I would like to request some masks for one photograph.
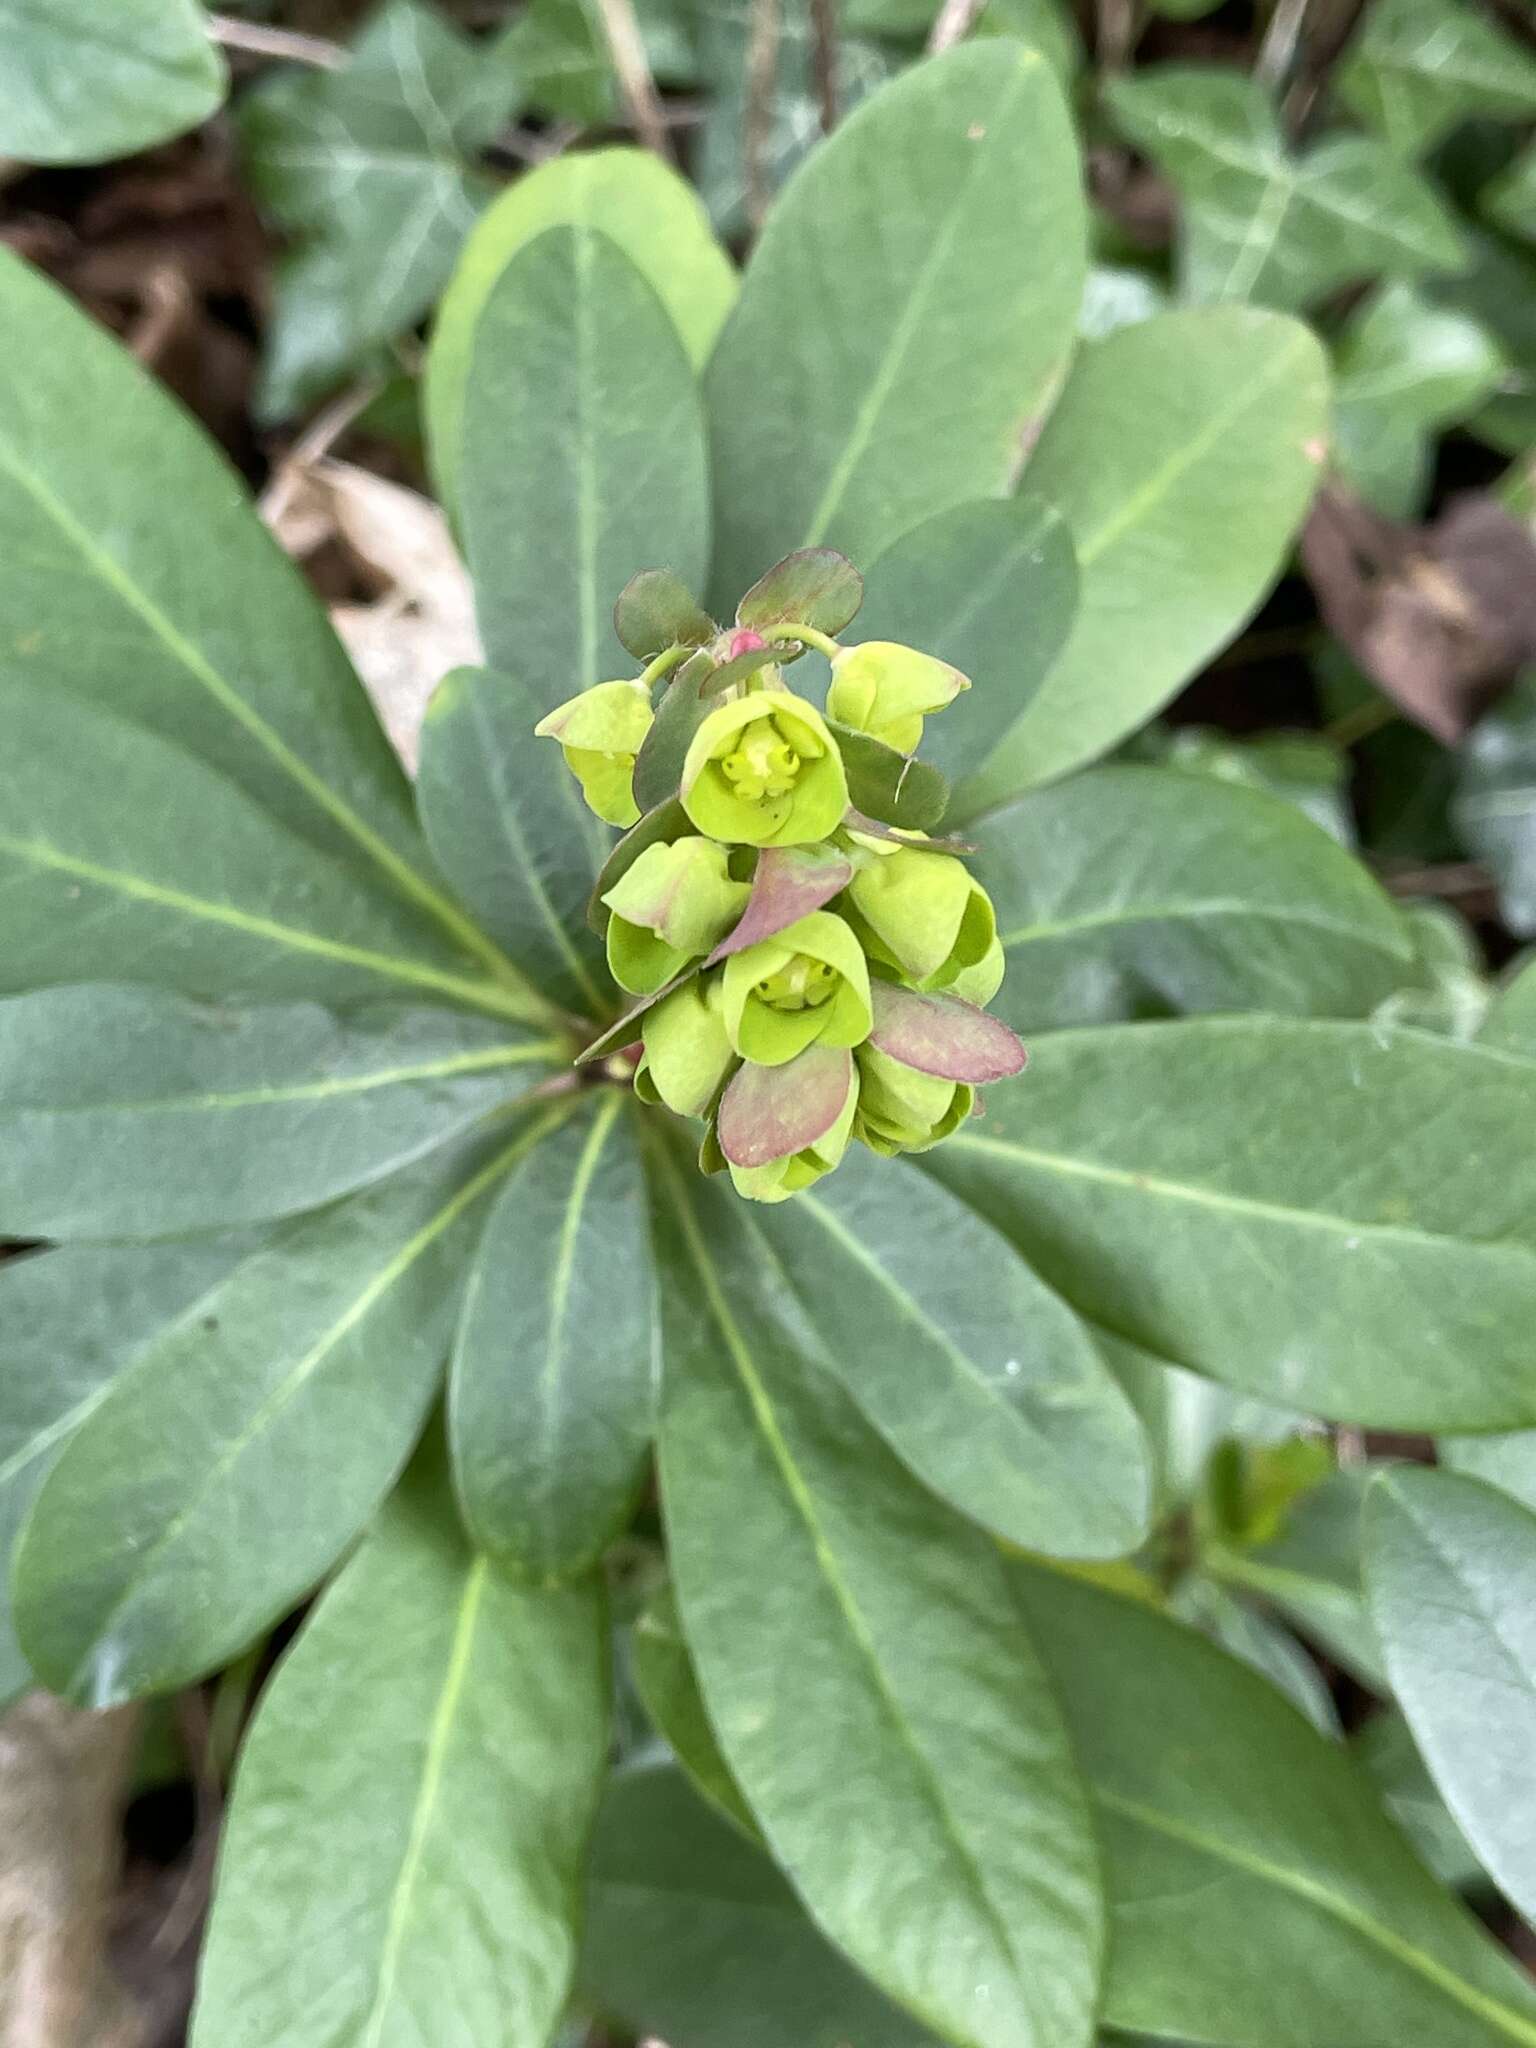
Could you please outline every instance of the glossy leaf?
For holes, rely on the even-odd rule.
[[[943,716],[928,719],[922,739],[923,757],[953,779],[975,771],[1014,722],[1062,649],[1076,609],[1077,577],[1071,538],[1062,517],[1039,498],[1028,496],[963,504],[923,522],[884,551],[870,568],[854,640],[889,640],[936,654],[971,679],[973,688]]]
[[[418,1466],[314,1612],[263,1698],[240,1764],[191,2037],[197,2048],[413,2047],[427,2036],[441,2048],[544,2048],[560,2016],[574,1960],[581,1861],[604,1765],[609,1697],[602,1592],[593,1581],[555,1591],[520,1588],[467,1548],[438,1474]]]
[[[48,1470],[138,1353],[220,1281],[243,1252],[239,1240],[214,1238],[148,1249],[137,1247],[70,1248],[6,1260],[0,1267],[0,1705],[33,1682],[11,1624],[8,1563],[16,1536]]]
[[[611,239],[652,286],[674,324],[690,360],[701,367],[736,296],[737,278],[692,187],[652,153],[632,147],[569,152],[521,176],[489,209],[471,235],[438,312],[426,366],[426,422],[434,471],[446,502],[456,502],[466,386],[482,317],[504,270],[522,248],[548,228],[564,224],[598,230]]]
[[[627,1768],[612,1778],[601,1809],[590,1858],[588,1904],[580,1967],[580,1987],[593,2004],[665,2039],[670,2048],[937,2048],[937,2038],[893,2006],[819,1935],[787,1883],[766,1856],[700,1800],[673,1766],[654,1764]]]
[[[1164,65],[1113,82],[1107,98],[1119,128],[1166,171],[1183,200],[1179,265],[1185,297],[1199,301],[1239,300],[1298,312],[1341,284],[1386,273],[1401,278],[1460,268],[1465,253],[1452,217],[1432,188],[1379,140],[1345,133],[1327,137],[1298,156],[1290,154],[1273,101],[1262,84],[1226,67]]]
[[[1307,330],[1276,314],[1230,308],[1172,313],[1123,329],[1082,352],[1026,470],[1026,488],[1054,505],[1072,529],[1079,569],[1079,606],[1066,649],[983,769],[957,795],[952,821],[1096,758],[1146,721],[1247,620],[1279,572],[1315,486],[1329,423],[1323,352]]]
[[[114,0],[107,15],[98,0],[0,0],[0,44],[6,52],[5,95],[0,111],[0,156],[41,164],[90,163],[133,154],[197,125],[213,113],[224,97],[228,75],[197,0]]]
[[[1152,767],[1109,765],[1025,796],[986,817],[976,828],[975,874],[994,900],[1009,973],[992,1007],[1021,1033],[1172,1011],[1274,1010],[1289,1013],[1363,1015],[1403,982],[1412,954],[1399,912],[1362,866],[1289,805],[1259,792],[1213,781],[1193,792],[1184,774]]]
[[[1422,153],[1465,117],[1520,119],[1536,114],[1536,61],[1517,40],[1501,31],[1485,11],[1459,0],[1377,0],[1362,16],[1358,30],[1338,70],[1336,84],[1344,101],[1406,156]]]
[[[708,1710],[728,1764],[780,1862],[824,1930],[910,2011],[967,2048],[1086,2043],[1091,2036],[1098,1946],[1095,1859],[1065,1740],[1028,1639],[1010,1618],[999,1560],[987,1541],[918,1488],[848,1402],[772,1266],[742,1203],[668,1169],[659,1201],[666,1353],[660,1475],[678,1601]]]
[[[1536,1372],[1523,1325],[1536,1276],[1536,1193],[1520,1162],[1536,1099],[1536,1064],[1502,1053],[1378,1025],[1254,1017],[1124,1025],[1037,1038],[1026,1077],[991,1094],[986,1122],[956,1133],[923,1162],[1012,1238],[1045,1281],[1110,1333],[1278,1403],[1385,1429],[1499,1428],[1536,1419]]]
[[[230,781],[170,742],[50,686],[0,680],[0,897],[6,912],[6,944],[0,951],[0,989],[9,992],[76,978],[85,967],[100,978],[153,983],[207,996],[308,997],[337,1002],[430,996],[526,1014],[531,998],[481,976],[407,908],[281,825]]]
[[[18,1631],[29,1659],[51,1688],[92,1707],[187,1684],[225,1663],[310,1589],[367,1520],[403,1465],[437,1388],[477,1215],[529,1135],[454,1159],[281,1229],[154,1339],[79,1430],[47,1478],[22,1535],[13,1578]]]
[[[1057,1573],[1015,1566],[1019,1602],[1063,1700],[1100,1822],[1112,1909],[1112,1935],[1104,2017],[1118,2026],[1248,2048],[1320,2048],[1323,2043],[1433,2038],[1437,2048],[1488,2048],[1536,2041],[1536,1994],[1463,1909],[1427,1875],[1339,1747],[1322,1737],[1264,1679],[1154,1611]],[[1283,1996],[1255,1995],[1264,1984],[1283,1985]]]
[[[639,1492],[653,1427],[658,1361],[655,1291],[640,1161],[633,1126],[617,1091],[608,1090],[592,1114],[573,1117],[519,1163],[495,1201],[470,1272],[453,1356],[448,1413],[457,1492],[472,1540],[499,1563],[542,1584],[568,1578],[594,1564],[627,1517]]]
[[[1529,1824],[1530,1759],[1536,1752],[1536,1623],[1529,1595],[1536,1564],[1536,1515],[1474,1478],[1401,1465],[1377,1477],[1366,1505],[1366,1584],[1392,1687],[1447,1804],[1496,1882],[1524,1915],[1536,1912],[1536,1847]]]
[[[1132,1410],[1082,1325],[977,1214],[909,1166],[857,1155],[822,1183],[756,1218],[784,1292],[796,1305],[849,1394],[912,1472],[955,1507],[1014,1544],[1063,1556],[1114,1557],[1134,1549],[1145,1531],[1151,1486],[1145,1441]]]
[[[1520,938],[1536,937],[1536,677],[1524,676],[1474,726],[1458,756],[1453,816],[1467,848],[1491,869],[1498,887],[1499,907],[1505,923]]]
[[[949,505],[1002,490],[1015,464],[1020,436],[1046,403],[1068,351],[1084,272],[1082,218],[1075,150],[1059,87],[1043,58],[997,41],[958,49],[911,71],[860,107],[795,175],[756,246],[741,297],[723,332],[707,378],[715,482],[716,590],[725,608],[776,560],[796,548],[830,545],[864,566],[910,527]]]
[[[458,669],[443,680],[430,701],[422,731],[416,802],[436,860],[473,916],[542,991],[578,1014],[598,1018],[613,1002],[602,952],[585,925],[584,912],[593,877],[608,853],[612,835],[588,808],[575,777],[566,771],[556,749],[532,731],[545,709],[541,695],[519,677],[484,669]]]
[[[560,1042],[450,1011],[383,1008],[345,1020],[312,1005],[218,1008],[130,985],[82,984],[38,991],[0,1002],[0,1235],[55,1238],[158,1237],[294,1214],[386,1177],[561,1068]]]
[[[702,584],[709,538],[703,422],[691,365],[670,317],[646,279],[606,236],[588,225],[550,227],[517,252],[500,272],[479,315],[465,395],[459,506],[488,658],[530,679],[545,710],[591,684],[632,673],[612,626],[613,600],[635,572],[651,566],[669,567],[691,590]]]

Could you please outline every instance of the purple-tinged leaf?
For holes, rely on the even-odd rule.
[[[647,661],[674,645],[703,646],[713,638],[718,629],[678,577],[669,570],[655,569],[638,572],[623,589],[614,607],[615,634],[627,651],[638,660]]]
[[[716,947],[704,964],[710,967],[752,945],[772,937],[805,916],[822,908],[852,880],[853,862],[839,850],[823,845],[808,847],[766,848],[759,856],[750,897],[739,923]]]
[[[827,548],[810,548],[794,552],[770,569],[743,597],[736,613],[739,625],[760,629],[788,623],[801,623],[834,637],[856,616],[863,599],[863,578],[847,557]]]
[[[801,1151],[831,1130],[845,1106],[852,1077],[850,1051],[814,1044],[780,1067],[742,1064],[724,1092],[717,1119],[718,1142],[726,1159],[740,1168],[764,1166]]]
[[[877,981],[870,985],[875,1022],[869,1040],[877,1049],[919,1071],[956,1082],[980,1085],[1012,1076],[1022,1070],[1028,1058],[1024,1047],[1007,1025],[985,1011],[951,996],[916,991]]]

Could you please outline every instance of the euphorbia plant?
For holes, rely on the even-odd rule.
[[[1234,308],[1175,313],[1079,348],[1085,221],[1066,111],[1041,59],[997,40],[922,66],[861,108],[786,189],[717,340],[693,284],[724,261],[676,191],[662,232],[608,159],[527,179],[473,238],[432,349],[433,461],[475,577],[488,666],[448,676],[431,700],[413,793],[314,604],[195,430],[111,342],[13,258],[0,268],[9,346],[0,362],[0,1229],[52,1247],[6,1262],[3,1489],[14,1563],[4,1674],[99,1706],[257,1668],[277,1628],[297,1616],[239,1759],[193,2034],[200,2048],[550,2042],[571,1999],[687,2048],[725,2041],[1085,2048],[1100,2025],[1230,2044],[1536,2042],[1530,1990],[1399,1837],[1352,1761],[1250,1669],[1167,1615],[1165,1423],[1181,1367],[1313,1416],[1400,1429],[1485,1432],[1532,1422],[1536,1203],[1524,1165],[1536,1072],[1518,1008],[1479,1046],[1392,1024],[1417,971],[1409,926],[1350,855],[1278,799],[1163,769],[1089,764],[1141,725],[1252,609],[1281,565],[1327,443],[1320,351],[1293,320]],[[955,1044],[1015,1067],[1020,1032],[1032,1062],[970,1118]],[[747,1195],[696,1170],[696,1114]],[[844,641],[851,560],[866,573],[857,641]],[[667,1912],[690,1886],[720,1918]],[[830,660],[825,707],[797,681]]]

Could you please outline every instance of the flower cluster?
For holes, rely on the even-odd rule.
[[[885,1155],[928,1149],[973,1113],[976,1086],[1018,1072],[1025,1053],[1010,1030],[984,1010],[1004,976],[992,905],[952,842],[928,836],[948,793],[936,769],[915,759],[925,722],[970,685],[945,662],[892,642],[838,643],[862,588],[850,564],[829,551],[808,551],[777,566],[743,599],[734,629],[720,630],[664,571],[635,579],[615,610],[620,639],[647,666],[640,678],[599,683],[557,708],[536,729],[559,742],[592,810],[626,831],[599,878],[593,909],[615,981],[637,1002],[582,1057],[640,1047],[633,1084],[641,1097],[708,1124],[700,1161],[753,1200],[780,1201],[836,1167],[851,1139]],[[810,648],[825,654],[832,667],[825,712],[790,688],[782,671]]]

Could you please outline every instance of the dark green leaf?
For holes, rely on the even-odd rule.
[[[696,1787],[752,1839],[759,1840],[757,1827],[723,1759],[709,1721],[670,1585],[664,1585],[647,1605],[631,1633],[632,1665],[636,1687],[651,1721],[686,1768]]]
[[[709,1183],[687,1183],[669,1167],[659,1209],[667,1356],[661,1449],[663,1499],[680,1610],[720,1749],[779,1860],[825,1931],[909,2009],[967,2048],[1070,2048],[1091,2038],[1098,1951],[1098,1902],[1093,1850],[1066,1743],[1029,1641],[1009,1616],[999,1559],[985,1539],[920,1490],[860,1417],[823,1362],[816,1339],[770,1264],[744,1204]],[[915,1916],[899,1902],[922,1897]]]
[[[1148,1350],[1280,1403],[1363,1424],[1406,1429],[1504,1428],[1536,1419],[1536,1368],[1524,1327],[1536,1277],[1536,1191],[1522,1162],[1536,1106],[1536,1062],[1385,1026],[1254,1017],[1127,1025],[1057,1033],[1036,1041],[1027,1075],[992,1092],[985,1124],[958,1132],[923,1162],[1012,1237],[1044,1280],[1093,1321]]]
[[[659,1343],[644,1188],[633,1122],[618,1091],[609,1089],[590,1115],[574,1117],[518,1165],[495,1202],[470,1275],[453,1357],[448,1411],[456,1487],[471,1537],[494,1560],[546,1585],[588,1568],[623,1525],[639,1492],[653,1429]]]
[[[1150,1610],[1056,1573],[1014,1566],[1019,1600],[1061,1696],[1098,1809],[1113,1911],[1105,2017],[1115,2025],[1246,2048],[1322,2048],[1322,2044],[1433,2040],[1438,2048],[1483,2048],[1536,2042],[1536,1994],[1475,1923],[1424,1871],[1339,1747],[1320,1736],[1267,1682],[1193,1633]]]
[[[6,55],[5,93],[0,109],[0,156],[36,163],[82,163],[130,155],[197,125],[215,111],[224,96],[228,76],[198,0],[112,0],[109,10],[98,0],[0,0],[0,44]]]
[[[1337,74],[1336,84],[1345,102],[1405,155],[1419,155],[1466,116],[1519,120],[1536,112],[1536,61],[1520,43],[1500,30],[1482,9],[1454,0],[1376,0],[1360,17],[1360,27]]]
[[[829,719],[847,774],[849,794],[854,807],[875,820],[907,830],[926,830],[942,822],[949,796],[949,782],[942,772],[927,761],[903,753],[868,734]]]
[[[1457,1890],[1487,1885],[1480,1865],[1432,1781],[1400,1709],[1378,1710],[1354,1738],[1351,1747],[1356,1760],[1375,1785],[1383,1805],[1439,1880]]]
[[[764,574],[740,600],[736,614],[739,625],[761,631],[797,622],[834,637],[844,630],[861,608],[864,586],[859,572],[845,556],[830,548],[806,548],[789,555]]]
[[[852,1158],[819,1188],[762,1213],[757,1225],[777,1264],[778,1284],[804,1317],[845,1388],[898,1455],[926,1484],[963,1512],[1019,1546],[1067,1556],[1116,1557],[1134,1548],[1145,1532],[1150,1486],[1145,1440],[1132,1410],[1079,1321],[976,1214],[912,1168],[884,1160]]]
[[[453,1011],[379,1008],[346,1021],[312,1005],[219,1008],[144,988],[84,983],[0,1000],[0,1235],[57,1238],[153,1238],[294,1214],[386,1177],[521,1093],[563,1065],[561,1043]]]
[[[645,570],[633,577],[620,594],[614,609],[614,629],[620,644],[636,659],[646,663],[670,647],[681,645],[701,647],[715,637],[717,628],[677,576],[666,570]]]
[[[594,875],[610,849],[612,834],[591,811],[553,743],[536,738],[533,730],[547,705],[520,677],[483,669],[458,669],[443,680],[430,700],[422,730],[416,800],[431,850],[460,897],[482,926],[545,994],[579,1014],[598,1018],[612,1003],[602,951],[585,927],[584,911]]]
[[[479,316],[464,405],[460,509],[488,658],[526,677],[546,710],[586,686],[630,672],[612,624],[613,600],[633,575],[649,565],[669,568],[690,588],[700,587],[706,569],[708,514],[703,421],[691,366],[671,319],[645,278],[606,236],[589,226],[551,227],[515,254],[500,273]]]
[[[1536,146],[1529,146],[1514,163],[1481,194],[1482,210],[1496,223],[1525,240],[1536,242]]]
[[[653,844],[667,843],[690,832],[691,827],[680,801],[673,797],[651,809],[618,841],[601,866],[587,905],[588,926],[598,937],[606,933],[610,913],[601,900],[617,883],[646,849]]]
[[[1309,331],[1281,315],[1224,307],[1166,314],[1123,329],[1083,351],[1031,457],[1025,485],[1057,508],[1072,531],[1080,576],[1078,610],[1066,649],[987,764],[961,791],[957,809],[963,817],[1097,757],[1144,723],[1246,621],[1278,574],[1314,489],[1328,431],[1328,382],[1324,353]]]
[[[1069,347],[1083,273],[1083,226],[1075,148],[1058,85],[1041,57],[1006,42],[956,49],[908,73],[857,110],[795,176],[756,247],[742,296],[723,333],[708,374],[717,533],[716,584],[723,610],[772,562],[793,549],[832,545],[863,565],[923,518],[956,502],[1002,490],[1016,461],[1019,440],[1053,390]]]
[[[715,706],[704,690],[717,674],[707,654],[699,653],[690,658],[673,676],[658,699],[654,720],[637,755],[633,783],[635,800],[642,812],[653,813],[677,795],[685,758],[694,735]]]
[[[954,779],[977,770],[1019,715],[1062,649],[1076,608],[1077,576],[1071,538],[1062,517],[1038,498],[1026,497],[963,504],[925,521],[884,551],[868,570],[857,639],[893,641],[935,654],[972,680],[973,690],[924,727],[924,758]]]
[[[464,1254],[487,1197],[540,1126],[453,1160],[283,1228],[154,1338],[77,1432],[45,1482],[21,1538],[14,1577],[17,1629],[29,1658],[50,1687],[94,1707],[192,1682],[239,1652],[315,1584],[372,1513],[403,1464],[436,1390],[461,1290]]]
[[[1536,1515],[1473,1477],[1402,1465],[1378,1476],[1366,1501],[1366,1584],[1392,1687],[1447,1804],[1495,1881],[1524,1915],[1536,1912],[1536,1844],[1528,1822],[1531,1760],[1536,1751],[1536,1614],[1529,1595],[1536,1570]]]
[[[1171,1611],[1210,1638],[1231,1656],[1252,1667],[1294,1703],[1321,1733],[1335,1739],[1340,1735],[1339,1717],[1321,1670],[1285,1627],[1212,1580],[1191,1572],[1179,1583],[1170,1602]]]
[[[1185,774],[1144,766],[1109,766],[1036,791],[991,814],[975,827],[977,877],[993,897],[1009,972],[993,1007],[1021,1032],[1174,1011],[1261,1009],[1306,1014],[1364,1014],[1403,983],[1412,953],[1399,912],[1363,867],[1291,806],[1260,792],[1213,781],[1194,793]]]
[[[1474,727],[1458,756],[1454,819],[1466,846],[1490,868],[1496,880],[1503,919],[1518,937],[1536,937],[1536,672],[1527,672]]]
[[[602,1590],[592,1582],[555,1591],[518,1588],[466,1548],[438,1474],[418,1465],[316,1610],[264,1696],[240,1764],[204,1961],[192,2039],[198,2048],[420,2048],[544,2048],[557,2023],[574,1965],[581,1860],[604,1765],[609,1714]]]

